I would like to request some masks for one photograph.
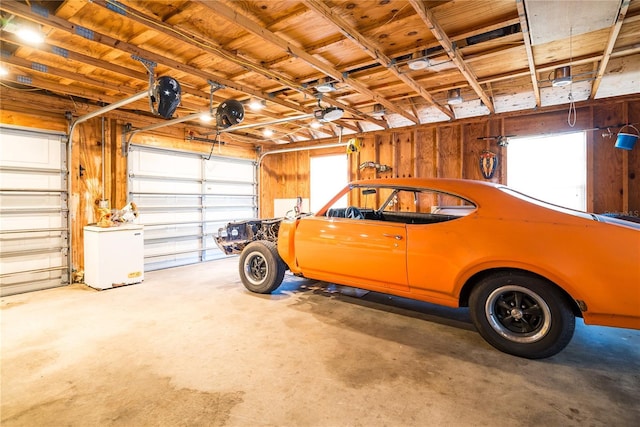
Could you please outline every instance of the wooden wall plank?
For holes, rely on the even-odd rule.
[[[640,140],[635,144],[635,148],[628,153],[628,176],[627,174],[629,195],[628,202],[628,207],[629,215],[640,217]],[[628,122],[637,124],[634,126],[640,130],[640,101],[638,102],[631,102],[627,103]]]
[[[403,178],[408,177],[414,177],[416,173],[416,161],[414,137],[415,133],[414,131],[397,132],[396,145],[396,158],[394,176]]]
[[[378,178],[390,178],[394,177],[395,169],[394,171],[395,159],[395,144],[396,136],[395,132],[389,132],[391,133],[376,136],[376,140],[378,152],[378,163],[393,167],[392,169],[384,172],[379,172],[374,175]]]
[[[569,126],[567,119],[568,115],[568,109],[535,114],[508,117],[504,119],[504,129],[501,135],[513,135],[521,137],[526,136],[532,136],[586,129],[590,128],[590,110],[586,107],[581,107],[576,110],[576,122],[574,127]]]
[[[623,182],[622,171],[623,153],[614,147],[615,138],[607,138],[602,136],[602,132],[595,132],[594,145],[594,163],[592,172],[594,179],[594,204],[593,208],[596,213],[622,211],[623,203]],[[623,104],[609,104],[594,108],[594,127],[603,128],[610,126],[615,128],[623,118]]]
[[[462,152],[461,129],[459,125],[440,127],[438,130],[438,177],[445,178],[462,178],[462,167],[463,161]]]
[[[416,162],[416,176],[425,178],[437,176],[437,164],[436,155],[437,151],[436,136],[436,128],[430,128],[416,130],[415,150]]]
[[[484,150],[488,150],[490,141],[481,139],[486,136],[486,125],[482,123],[471,123],[462,126],[463,139],[464,143],[463,162],[463,178],[477,180],[485,181],[480,168],[480,157]],[[500,175],[497,169],[492,180],[495,181]],[[493,149],[491,151],[497,154],[497,150]]]

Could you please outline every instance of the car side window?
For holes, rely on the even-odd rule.
[[[474,211],[476,207],[473,203],[461,197],[441,192],[425,189],[399,188],[379,186],[381,187],[354,187],[348,194],[348,207],[333,206],[326,211],[326,217],[393,222],[411,224],[429,224],[453,220],[467,215]]]
[[[387,221],[408,223],[415,224],[426,224],[435,223],[453,220],[467,215],[475,210],[475,205],[469,201],[460,197],[454,195],[428,190],[399,189],[391,192],[382,208],[380,220]]]

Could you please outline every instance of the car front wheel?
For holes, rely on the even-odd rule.
[[[474,324],[483,338],[494,347],[504,352],[529,359],[538,359],[553,356],[562,350],[571,340],[575,327],[575,317],[564,294],[544,279],[524,273],[514,272],[504,272],[487,277],[475,286],[470,296],[470,313]]]
[[[279,255],[275,243],[268,241],[256,241],[249,244],[245,247],[240,255],[239,264],[239,273],[242,281],[245,287],[252,292],[265,294],[273,292],[282,283],[286,267]]]

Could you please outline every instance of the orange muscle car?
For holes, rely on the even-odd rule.
[[[475,327],[489,343],[501,351],[527,358],[549,357],[561,351],[572,338],[576,316],[583,317],[586,324],[591,324],[640,329],[640,224],[608,216],[576,211],[536,200],[502,185],[477,181],[446,179],[395,178],[357,181],[349,185],[316,214],[300,215],[279,219],[230,224],[217,242],[227,253],[240,253],[239,272],[244,285],[253,292],[270,293],[280,285],[287,269],[296,275],[453,307],[468,306]]]

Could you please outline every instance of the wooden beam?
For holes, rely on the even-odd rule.
[[[277,98],[270,98],[268,94],[253,89],[247,86],[240,85],[222,76],[213,74],[174,60],[143,49],[125,41],[115,39],[107,35],[93,31],[91,41],[140,57],[201,78],[206,81],[213,80],[231,89],[263,99],[268,99],[272,102],[300,112],[311,113],[298,105],[288,101]],[[78,26],[70,22],[52,15],[44,16],[33,11],[29,6],[16,2],[5,1],[0,3],[0,9],[35,22],[75,36]]]
[[[299,85],[288,77],[265,68],[254,62],[244,58],[233,52],[227,50],[223,48],[218,44],[197,34],[155,19],[153,17],[145,15],[120,3],[115,3],[111,0],[92,0],[92,3],[115,13],[120,13],[127,18],[158,32],[175,38],[189,45],[202,50],[233,63],[253,72],[260,74],[270,79],[277,81],[294,90],[305,93],[299,86]],[[270,99],[266,96],[265,101]]]
[[[607,66],[612,54],[612,52],[629,7],[630,0],[622,0],[615,24],[611,28],[606,47],[603,53],[599,68],[592,86],[590,99],[595,99],[598,90]]]
[[[119,94],[130,95],[140,92],[140,89],[122,85],[115,85],[110,82],[93,78],[74,72],[53,67],[15,56],[3,58],[3,63],[13,65],[25,71],[27,75],[31,74],[44,76],[45,81],[49,81],[54,88],[56,84],[61,88],[68,86],[49,78],[51,76],[83,83],[101,89],[105,96],[117,97]],[[208,108],[208,102],[205,106],[204,102],[196,103],[183,98],[179,106],[197,111],[203,111]],[[103,100],[98,96],[87,96],[87,99],[92,99],[98,101]],[[90,92],[85,93],[90,94]]]
[[[243,15],[239,13],[222,3],[218,2],[212,2],[205,0],[193,0],[214,11],[218,15],[234,23],[247,31],[252,33],[266,41],[279,47],[293,56],[299,58],[318,70],[335,80],[349,85],[359,92],[376,100],[376,102],[383,104],[387,108],[406,118],[414,123],[417,123],[417,119],[402,109],[387,100],[381,95],[371,90],[366,86],[358,81],[347,76],[343,76],[343,74],[327,63],[307,53],[302,47],[295,45],[288,41],[282,38]],[[375,124],[375,119],[370,117]]]
[[[530,37],[530,32],[528,28],[528,22],[524,5],[523,0],[516,0],[516,4],[520,21],[521,28],[523,35],[529,68],[529,73],[531,78],[533,90],[536,101],[536,107],[541,107],[541,97],[537,79],[538,79],[535,62],[533,55]]]
[[[351,26],[346,20],[339,15],[332,12],[332,9],[320,0],[304,0],[304,4],[311,9],[322,16],[329,22],[333,24],[341,33],[379,63],[385,67],[393,74],[432,105],[436,106],[439,110],[453,120],[454,116],[449,110],[442,106],[422,87],[412,78],[406,74],[401,74],[391,59],[382,52],[382,48],[377,45],[372,41],[368,39]],[[415,123],[419,123],[419,119],[412,114]]]
[[[476,77],[472,71],[457,52],[451,40],[435,18],[431,10],[427,8],[422,0],[408,0],[426,25],[431,31],[470,85],[491,113],[495,113],[495,108],[491,100],[484,91],[478,82]]]

